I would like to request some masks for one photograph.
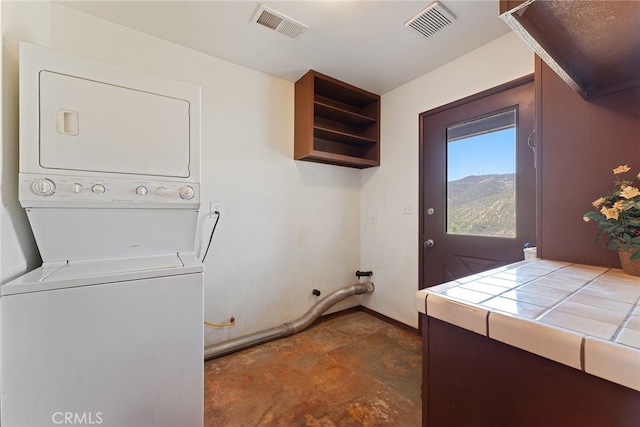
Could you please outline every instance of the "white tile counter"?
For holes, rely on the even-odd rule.
[[[416,293],[416,307],[419,312],[460,327],[636,390],[640,392],[640,277],[626,275],[620,270],[545,260],[534,259],[520,262],[422,290]]]

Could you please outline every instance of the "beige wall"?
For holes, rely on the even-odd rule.
[[[2,170],[0,191],[2,196],[0,210],[0,283],[4,283],[40,265],[41,261],[35,245],[25,212],[19,205],[17,193],[18,149],[18,42],[22,40],[47,46],[50,41],[50,2],[22,2],[5,0],[0,3],[1,15],[2,47],[2,143],[1,166]]]
[[[206,261],[205,284],[205,318],[212,322],[225,322],[233,315],[237,320],[237,327],[222,329],[206,328],[206,342],[211,343],[278,325],[301,316],[317,300],[310,292],[316,287],[325,294],[355,281],[354,273],[360,266],[360,230],[359,205],[360,170],[293,161],[293,84],[93,17],[57,4],[50,4],[50,20],[50,40],[24,36],[22,30],[28,21],[9,29],[5,41],[15,51],[19,39],[138,70],[200,85],[202,89],[202,205],[196,253],[206,244],[213,222],[208,213],[209,201],[222,201],[222,216]],[[15,78],[9,81],[4,97],[12,106],[12,128],[17,129],[17,87]],[[11,160],[6,174],[13,177],[6,187],[13,206],[17,206],[16,184],[17,162]],[[31,233],[25,221],[18,223],[3,223],[9,231],[26,237]],[[26,13],[23,3],[3,11],[3,19],[14,20]],[[28,270],[26,259],[37,255],[32,246],[18,257],[21,262],[18,273]],[[17,151],[17,137],[13,135],[3,142],[14,158]],[[6,244],[3,236],[3,252],[20,252],[20,246],[13,241]],[[14,58],[9,65],[11,75],[17,75],[17,63]],[[336,309],[358,304],[356,297]]]
[[[510,34],[382,96],[382,167],[362,170],[293,161],[293,84],[49,2],[3,2],[1,11],[3,39],[3,79],[2,236],[2,283],[39,265],[39,259],[26,218],[17,200],[17,106],[18,40],[22,40],[202,86],[202,202],[201,221],[196,247],[204,247],[214,221],[208,217],[209,201],[222,201],[222,216],[205,267],[205,317],[211,322],[224,322],[232,315],[238,320],[235,328],[205,330],[207,345],[290,321],[304,313],[316,300],[310,293],[315,287],[326,293],[355,281],[354,272],[359,269],[374,270],[375,294],[358,297],[334,307],[334,311],[360,303],[411,326],[418,326],[412,297],[417,288],[418,202],[418,113],[532,72],[533,56],[517,37]],[[404,205],[412,205],[413,215],[403,215]],[[375,225],[369,223],[372,212],[378,217]]]
[[[361,215],[362,237],[361,242],[362,268],[373,271],[376,291],[366,303],[367,307],[406,324],[417,327],[418,316],[414,307],[413,294],[418,290],[418,115],[423,112],[534,72],[534,54],[515,34],[509,33],[480,48],[473,51],[382,96],[381,139],[381,167],[363,171],[361,187]],[[404,214],[404,208],[407,204],[413,210],[413,214]],[[377,216],[376,224],[371,224],[371,215]]]

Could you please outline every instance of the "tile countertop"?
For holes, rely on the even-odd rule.
[[[640,278],[624,274],[621,270],[540,259],[523,261],[418,291],[416,295],[416,308],[422,313],[460,327],[636,390],[640,392]]]

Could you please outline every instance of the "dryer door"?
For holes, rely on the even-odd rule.
[[[189,161],[189,103],[184,100],[42,70],[39,77],[39,110],[40,118],[39,153],[40,167],[54,169],[188,178],[190,174]]]

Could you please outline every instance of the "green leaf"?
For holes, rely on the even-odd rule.
[[[595,221],[599,221],[604,219],[606,217],[605,216],[599,213],[592,211],[585,213],[583,216]]]
[[[631,254],[630,259],[633,260],[640,259],[640,251],[636,251]]]

